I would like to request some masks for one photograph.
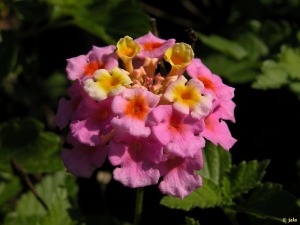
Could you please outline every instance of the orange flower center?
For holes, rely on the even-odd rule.
[[[104,65],[99,63],[95,60],[93,61],[92,61],[85,66],[84,75],[87,76],[92,76],[96,70],[104,68]]]
[[[150,43],[145,43],[143,46],[144,50],[148,51],[151,50],[158,48],[162,45],[162,43],[154,42]]]

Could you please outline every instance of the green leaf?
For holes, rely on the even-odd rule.
[[[300,82],[293,82],[289,84],[289,89],[296,94],[297,94],[299,101],[300,99]]]
[[[230,56],[236,59],[240,60],[246,57],[248,54],[244,47],[237,43],[228,39],[215,35],[213,35],[207,36],[200,33],[198,33],[198,38],[206,45],[228,56]]]
[[[71,176],[66,173],[61,171],[54,174],[46,176],[36,187],[36,191],[44,201],[48,207],[49,211],[46,211],[31,192],[26,193],[22,195],[17,203],[16,210],[8,214],[7,215],[4,221],[4,225],[16,225],[14,224],[31,225],[35,224],[44,225],[70,225],[74,224],[68,212],[70,205],[68,201],[68,195],[66,187],[66,180],[67,176]],[[76,185],[75,180],[74,180],[72,185]]]
[[[189,195],[182,199],[177,198],[169,196],[164,196],[161,201],[160,204],[161,204],[170,208],[175,209],[179,209],[183,210],[188,211],[196,207],[201,208],[208,208],[220,206],[222,203],[222,198],[220,188],[213,182],[208,179],[204,178],[203,179],[203,186],[197,189]]]
[[[253,160],[248,162],[243,161],[238,165],[234,165],[228,175],[223,177],[223,188],[222,186],[223,193],[231,199],[239,196],[242,194],[246,193],[250,190],[259,185],[266,172],[266,169],[270,161],[268,160],[264,160],[260,162],[257,161],[257,160]]]
[[[273,89],[277,89],[288,83],[288,74],[284,67],[280,64],[272,60],[267,60],[263,62],[261,70],[262,70],[262,74],[257,77],[257,79],[252,85],[253,88],[266,90],[271,88]]]
[[[17,69],[18,65],[17,66],[18,56],[18,49],[19,47],[17,43],[16,36],[13,32],[5,31],[4,31],[0,29],[0,60],[1,64],[0,73],[0,85],[3,80],[9,76],[14,77],[18,75]]]
[[[251,82],[255,80],[258,74],[255,70],[256,66],[256,63],[250,60],[246,59],[239,61],[220,54],[212,54],[207,57],[203,59],[204,64],[214,73],[220,75],[220,76],[225,78],[231,83],[235,83],[237,84],[242,83],[246,83]]]
[[[198,221],[193,218],[185,216],[187,217],[185,217],[186,225],[200,225],[199,221]]]
[[[28,173],[38,173],[56,171],[64,168],[59,156],[60,146],[60,139],[55,133],[44,131],[44,125],[36,119],[30,118],[21,119],[17,118],[1,124],[0,127],[0,170],[5,171],[11,171],[10,160],[13,159],[17,160],[25,169]]]
[[[218,186],[219,186],[224,175],[230,170],[231,166],[231,156],[229,152],[225,151],[222,147],[218,146],[216,146],[210,142],[207,142],[206,147],[202,150],[204,166],[203,167],[200,171],[199,174],[203,177],[208,179],[214,183]]]
[[[288,218],[292,216],[300,215],[300,209],[297,205],[297,198],[290,193],[282,189],[282,187],[280,184],[266,183],[262,184],[253,190],[248,199],[243,203],[237,206],[236,211],[243,212],[262,219],[269,219],[273,220],[282,221],[282,218]]]
[[[118,38],[122,37],[126,35],[133,37],[131,38],[136,38],[140,36],[144,35],[149,32],[150,28],[150,18],[145,14],[138,1],[122,1],[112,12],[113,16],[109,17],[110,19],[107,25],[108,30],[114,37]]]
[[[293,49],[284,45],[281,47],[281,51],[279,55],[279,61],[283,67],[288,73],[291,78],[294,79],[300,80],[300,48],[297,48]]]
[[[5,206],[8,200],[12,199],[14,197],[20,192],[22,188],[20,182],[18,178],[11,175],[7,173],[7,174],[4,175],[3,173],[1,174],[0,175],[0,207]]]
[[[244,47],[248,54],[247,57],[254,61],[258,59],[259,57],[264,56],[268,54],[269,50],[266,44],[257,36],[252,33],[248,32],[244,33],[243,33],[238,37],[237,41],[240,45]]]

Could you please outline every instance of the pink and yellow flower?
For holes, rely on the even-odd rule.
[[[182,74],[176,81],[169,85],[163,97],[168,101],[172,102],[175,109],[183,113],[183,114],[187,114],[191,113],[192,117],[200,119],[206,116],[211,112],[212,108],[212,97],[209,95],[203,95],[201,94],[204,88],[203,83],[195,79],[187,80]]]
[[[127,85],[131,84],[132,82],[129,76],[127,75],[130,74],[126,71],[117,67],[115,67],[109,71],[102,69],[98,70],[94,73],[93,78],[87,79],[84,81],[83,85],[84,89],[89,96],[93,99],[100,101],[107,98],[109,96],[114,96],[119,94],[124,90],[125,90]]]
[[[86,55],[82,55],[68,59],[67,60],[67,65],[66,69],[69,81],[70,80],[78,80],[85,79],[85,78],[93,76],[94,72],[99,69],[105,69],[109,70],[117,66],[118,65],[117,56],[115,52],[116,47],[112,45],[104,47],[100,48],[100,47],[93,46],[92,50]]]
[[[150,132],[150,128],[145,125],[149,113],[155,108],[159,101],[159,97],[156,95],[144,89],[127,89],[119,96],[115,97],[112,103],[112,111],[118,116],[112,119],[112,125],[116,128],[125,130],[129,133],[134,136],[141,137],[145,137],[149,136]]]

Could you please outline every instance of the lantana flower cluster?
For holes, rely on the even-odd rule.
[[[68,134],[66,140],[70,147],[63,150],[61,154],[64,164],[69,172],[79,177],[88,177],[108,159],[113,168],[113,178],[126,186],[134,188],[157,184],[160,191],[164,194],[183,198],[202,185],[202,179],[197,173],[203,166],[202,151],[207,140],[228,150],[237,142],[232,136],[226,121],[235,122],[234,112],[235,104],[232,100],[234,96],[234,88],[224,84],[219,76],[212,73],[202,62],[199,58],[195,58],[193,50],[190,45],[182,42],[178,43],[173,39],[164,40],[150,32],[145,35],[136,39],[126,36],[120,39],[115,46],[98,47],[94,46],[87,54],[68,59],[66,70],[68,79],[72,81],[68,91],[68,98],[60,99],[55,120],[56,125],[61,129],[68,127]]]

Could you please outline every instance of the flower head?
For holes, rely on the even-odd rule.
[[[72,146],[62,151],[61,156],[67,170],[77,176],[90,177],[95,169],[103,165],[106,158],[113,167],[113,178],[126,186],[133,188],[157,184],[162,193],[183,198],[202,185],[202,179],[198,172],[203,166],[202,152],[207,140],[228,150],[235,144],[236,140],[231,134],[225,120],[235,121],[234,113],[235,103],[233,102],[234,88],[224,84],[219,76],[212,73],[199,59],[195,59],[193,50],[190,45],[183,43],[176,43],[175,39],[162,39],[149,32],[143,36],[135,39],[128,36],[121,38],[115,46],[98,47],[94,46],[86,55],[81,55],[67,60],[67,75],[72,84],[68,93],[69,97],[63,98],[59,101],[55,122],[60,129],[68,127],[67,146]],[[170,71],[162,65],[164,61],[171,66]]]

